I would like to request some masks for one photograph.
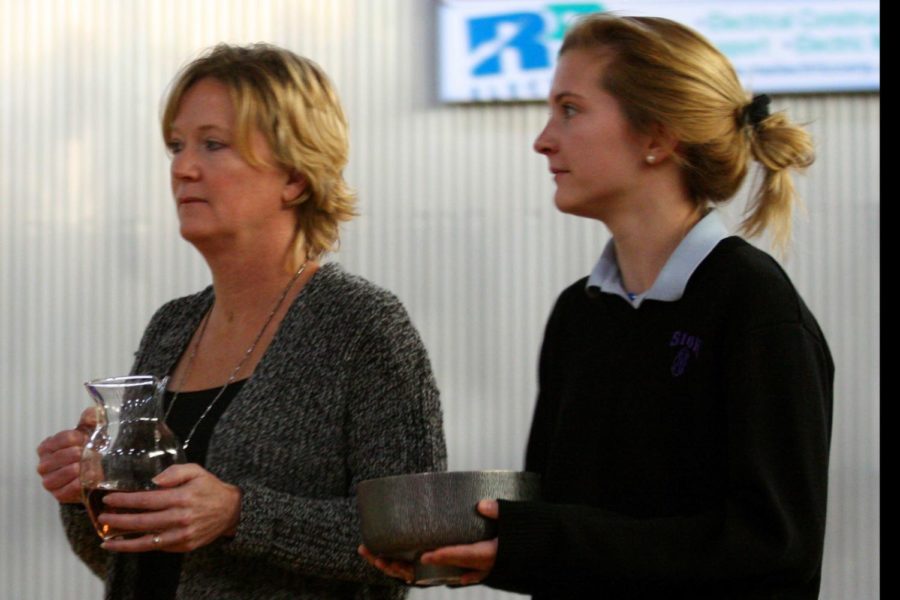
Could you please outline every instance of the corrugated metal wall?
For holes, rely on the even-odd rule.
[[[179,237],[168,190],[167,161],[157,131],[158,104],[168,81],[181,64],[215,41],[271,41],[316,59],[332,75],[344,99],[352,129],[353,153],[348,176],[360,193],[363,216],[347,227],[339,259],[349,268],[395,291],[405,302],[428,345],[443,395],[451,468],[519,468],[534,398],[536,357],[544,323],[557,292],[589,270],[607,236],[601,226],[555,213],[546,163],[529,148],[546,115],[541,105],[442,106],[435,103],[433,3],[427,0],[235,1],[0,0],[0,383],[0,599],[100,598],[100,585],[70,553],[59,527],[53,500],[39,488],[34,449],[44,436],[73,424],[88,399],[79,384],[87,378],[125,372],[149,314],[166,299],[196,290],[209,280],[204,263]],[[819,145],[819,159],[800,186],[809,208],[797,225],[795,246],[786,266],[827,333],[838,366],[831,488],[823,598],[876,598],[879,590],[879,203],[879,95],[779,97],[775,102],[809,123]],[[415,591],[419,598],[501,598],[505,594],[475,589]]]

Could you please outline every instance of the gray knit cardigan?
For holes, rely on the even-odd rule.
[[[446,454],[438,393],[426,351],[404,308],[393,295],[331,263],[322,266],[298,295],[253,374],[216,425],[209,446],[206,468],[222,480],[239,486],[243,493],[237,534],[184,555],[178,599],[403,598],[404,589],[365,563],[356,553],[360,537],[354,489],[361,480],[384,476],[446,469]],[[136,354],[133,372],[161,376],[171,372],[213,299],[212,287],[202,292],[166,303],[152,318]],[[62,517],[72,548],[97,575],[106,580],[107,598],[126,599],[134,597],[134,555],[104,552],[81,506],[63,504]]]

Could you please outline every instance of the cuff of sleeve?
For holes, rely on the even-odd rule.
[[[491,587],[521,593],[534,593],[548,568],[554,568],[551,561],[554,554],[554,537],[558,530],[556,511],[552,504],[540,502],[519,502],[499,500],[498,538],[498,552],[494,567],[484,583]]]
[[[224,546],[231,553],[263,555],[270,553],[276,519],[275,516],[267,513],[269,506],[252,486],[241,486],[241,501],[239,521],[234,536],[228,539]]]

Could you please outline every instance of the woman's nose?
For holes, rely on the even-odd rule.
[[[550,124],[548,123],[535,140],[533,146],[534,151],[540,154],[549,154],[555,151],[556,146],[549,132]]]
[[[199,173],[196,161],[192,152],[184,148],[172,155],[171,164],[171,173],[173,178],[180,179],[196,179]]]

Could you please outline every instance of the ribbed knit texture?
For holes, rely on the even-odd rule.
[[[178,598],[193,599],[355,598],[360,599],[403,598],[404,589],[367,564],[356,553],[360,537],[354,489],[362,479],[446,469],[446,454],[438,393],[426,351],[403,306],[392,294],[330,263],[321,267],[294,301],[256,370],[215,427],[207,457],[207,469],[219,478],[240,487],[243,493],[239,528],[233,540],[220,540],[185,555]],[[212,287],[197,294],[170,302],[157,312],[144,334],[132,372],[162,375],[170,373],[213,299]],[[108,598],[133,598],[133,559],[104,552],[80,505],[64,505],[61,512],[72,547],[96,574],[107,579]]]

